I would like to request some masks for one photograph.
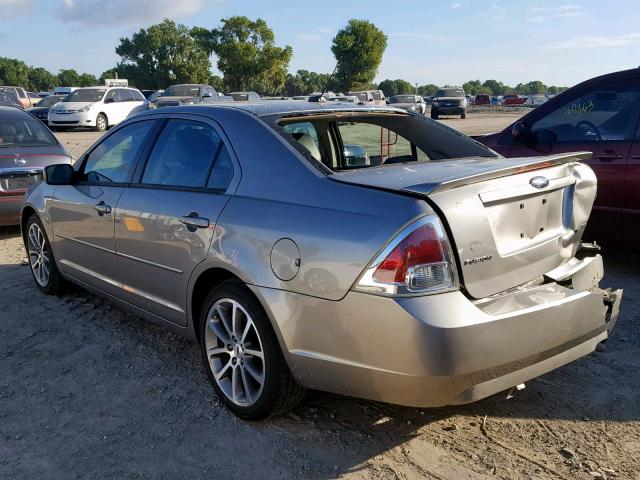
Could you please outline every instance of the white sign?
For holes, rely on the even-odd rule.
[[[108,87],[128,87],[128,80],[126,79],[105,79],[105,86]]]

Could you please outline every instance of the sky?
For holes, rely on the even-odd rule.
[[[330,50],[331,39],[350,18],[368,19],[388,35],[388,45],[375,80],[402,78],[414,83],[459,84],[472,79],[496,79],[511,85],[538,79],[549,85],[569,86],[594,76],[640,65],[640,11],[637,0],[542,0],[538,1],[432,0],[319,0],[315,1],[245,0],[0,0],[0,56],[20,59],[33,66],[42,66],[55,73],[64,67],[97,75],[115,65],[119,58],[114,51],[120,39],[167,17],[189,26],[217,27],[221,18],[238,15],[264,19],[273,30],[278,45],[293,46],[293,56],[289,68],[291,72],[302,69],[320,72],[332,72],[335,62]]]

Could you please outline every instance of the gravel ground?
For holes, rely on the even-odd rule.
[[[470,479],[586,479],[601,478],[640,479],[640,329],[640,257],[611,251],[605,254],[606,276],[602,285],[626,288],[621,316],[605,351],[595,353],[529,383],[525,389],[509,401],[499,395],[468,406],[426,410],[406,408],[314,392],[290,415],[279,419],[254,423],[241,422],[222,408],[209,384],[196,346],[77,288],[58,298],[40,295],[21,260],[24,255],[17,228],[0,228],[0,372],[0,478],[22,479],[125,478],[225,478]],[[96,140],[93,133],[60,134],[70,150]]]

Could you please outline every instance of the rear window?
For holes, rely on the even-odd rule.
[[[389,99],[389,103],[393,104],[396,103],[416,103],[416,97],[412,95],[395,95],[397,96],[393,96]]]
[[[408,114],[390,113],[369,113],[340,111],[287,118],[271,115],[263,117],[272,128],[316,166],[322,168],[319,164],[333,171],[361,168],[380,168],[388,165],[441,160],[466,157],[496,157],[495,153],[479,143],[440,123]]]
[[[183,96],[198,97],[200,94],[200,87],[191,85],[176,85],[170,87],[164,92],[162,96],[168,96],[166,97],[175,96]]]
[[[52,134],[44,127],[40,121],[33,119],[10,119],[6,120],[0,120],[0,148],[17,147],[30,147],[53,146],[58,144]]]
[[[464,90],[463,90],[459,88],[445,88],[437,91],[436,96],[437,97],[464,97],[465,95]]]

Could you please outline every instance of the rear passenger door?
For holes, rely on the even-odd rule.
[[[147,160],[140,162],[135,182],[124,191],[116,210],[116,249],[126,300],[147,311],[179,325],[186,325],[186,294],[189,277],[197,265],[205,259],[215,233],[215,223],[239,181],[239,169],[221,130],[215,122],[196,116],[177,115],[166,118],[162,130],[144,156]]]

